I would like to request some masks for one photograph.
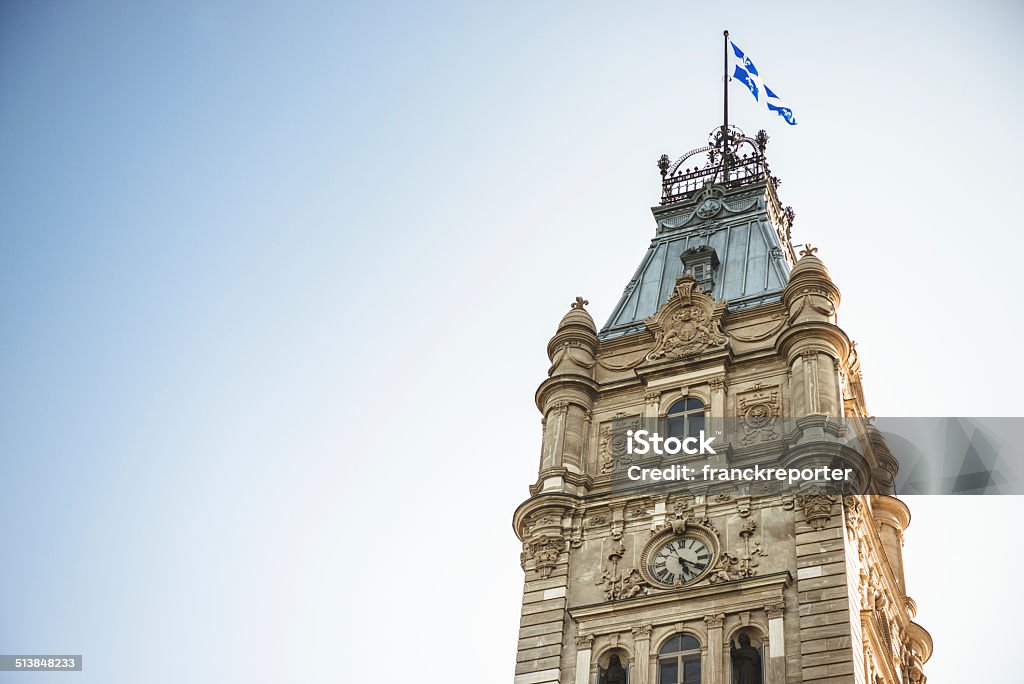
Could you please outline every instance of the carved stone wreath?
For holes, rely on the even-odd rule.
[[[695,278],[690,274],[683,274],[678,279],[673,293],[666,304],[655,314],[644,320],[647,327],[656,334],[655,348],[646,356],[647,361],[684,358],[702,353],[710,348],[724,347],[728,342],[721,328],[721,317],[726,305],[725,301],[716,303],[714,299],[697,288]]]

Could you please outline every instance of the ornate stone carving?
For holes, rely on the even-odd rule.
[[[596,584],[603,588],[606,600],[613,601],[647,594],[649,587],[640,572],[635,569],[625,569],[621,571],[611,570],[605,568],[601,578]]]
[[[757,522],[748,519],[738,534],[743,541],[743,548],[734,555],[722,551],[709,576],[711,584],[716,584],[756,576],[760,558],[768,555],[761,547],[761,542],[751,540],[757,526]]]
[[[773,619],[782,618],[784,613],[785,607],[784,603],[778,603],[765,606],[764,609],[768,618]]]
[[[600,434],[598,451],[599,451],[601,474],[607,474],[621,468],[627,468],[633,463],[627,450],[627,430],[639,430],[641,426],[641,419],[639,415],[627,416],[620,411],[611,422],[603,424]]]
[[[851,538],[855,539],[862,519],[862,509],[861,504],[854,496],[847,496],[843,498],[843,506],[845,517],[846,528]]]
[[[798,508],[802,509],[808,524],[816,530],[822,530],[831,518],[831,509],[836,500],[836,497],[824,495],[802,495],[796,497],[795,503]]]
[[[779,435],[777,425],[781,409],[781,403],[779,387],[757,383],[753,387],[739,395],[739,407],[742,418],[740,424],[744,434],[741,440],[742,444],[749,445],[754,443],[778,439]]]
[[[674,497],[671,504],[674,515],[678,519],[685,519],[691,517],[694,513],[692,502],[692,497]]]
[[[530,518],[525,527],[526,534],[531,535],[537,528],[552,526],[560,522],[559,518],[555,514],[549,513],[537,513]]]
[[[721,628],[724,623],[724,613],[717,613],[719,614],[708,615],[703,618],[709,630],[710,629]]]
[[[594,640],[594,635],[588,635],[576,634],[575,639],[577,650],[587,650],[592,649]]]
[[[654,315],[645,319],[645,324],[656,336],[655,347],[646,356],[648,361],[683,358],[699,354],[711,348],[724,347],[728,342],[721,328],[721,316],[725,309],[726,302],[717,303],[697,287],[695,278],[689,274],[684,274],[678,278],[673,294],[665,305]]]
[[[649,585],[639,571],[634,568],[619,570],[618,565],[627,550],[620,541],[614,544],[607,557],[611,563],[611,567],[605,566],[600,580],[594,584],[602,587],[606,600],[612,601],[644,595],[648,592]]]
[[[738,563],[738,559],[728,553],[723,551],[713,567],[709,577],[710,584],[717,584],[732,581],[739,578],[733,571]]]
[[[530,540],[526,546],[525,554],[535,561],[535,567],[542,577],[547,578],[557,563],[559,555],[565,547],[565,541],[563,537],[556,535],[543,535],[535,539]]]
[[[635,639],[650,639],[652,632],[652,625],[640,625],[632,628],[632,634]]]
[[[738,514],[742,517],[745,518],[749,517],[751,513],[751,500],[749,496],[745,497],[740,497],[736,502]]]

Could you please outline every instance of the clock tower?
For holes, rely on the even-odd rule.
[[[769,137],[722,126],[705,145],[675,160],[661,156],[661,203],[653,209],[655,234],[608,321],[599,331],[580,296],[572,303],[546,348],[552,365],[535,395],[543,424],[538,476],[513,518],[525,577],[514,683],[518,684],[775,684],[807,682],[924,683],[923,665],[931,653],[930,635],[914,621],[915,603],[907,594],[900,546],[911,514],[894,495],[895,459],[868,418],[857,350],[837,321],[840,292],[813,246],[796,252],[790,240],[794,211],[781,205],[765,153]],[[807,473],[815,469],[849,474],[837,483],[685,478],[666,466],[670,460],[695,472],[751,473],[756,465]],[[643,428],[702,448],[675,459],[631,448]],[[657,470],[660,481],[636,479]]]

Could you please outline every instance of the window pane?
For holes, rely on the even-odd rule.
[[[705,420],[703,414],[696,414],[687,416],[687,420],[688,424],[687,429],[688,436],[698,437],[700,432],[705,429]]]
[[[671,415],[684,412],[687,406],[687,400],[681,400],[676,402],[670,407],[668,411],[668,415]]]
[[[695,410],[704,408],[704,403],[700,399],[692,398],[687,398],[685,401],[686,410]]]
[[[681,438],[686,436],[685,423],[685,417],[681,416],[667,419],[667,424],[666,437],[676,437]]]
[[[679,684],[678,673],[678,664],[676,659],[661,661],[659,665],[659,675],[658,684]]]
[[[689,635],[683,635],[680,642],[678,649],[680,651],[700,650],[700,645],[697,639]]]
[[[683,684],[700,684],[701,680],[701,665],[699,657],[688,657],[683,659]]]
[[[680,636],[677,635],[665,642],[660,651],[661,654],[675,653],[681,650],[680,647]]]

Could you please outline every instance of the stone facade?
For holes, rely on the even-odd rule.
[[[910,512],[891,494],[896,462],[868,421],[853,429],[842,418],[868,417],[856,348],[836,322],[841,293],[812,247],[796,256],[788,238],[794,213],[779,206],[774,179],[764,166],[742,183],[721,175],[655,209],[657,237],[607,326],[600,334],[581,297],[574,302],[547,346],[551,367],[535,398],[544,420],[538,478],[513,518],[525,574],[515,684],[600,684],[614,655],[626,667],[632,684],[660,684],[659,652],[676,635],[687,634],[699,642],[700,681],[713,684],[740,681],[730,653],[744,634],[759,655],[761,681],[773,684],[805,682],[924,683],[922,667],[932,648],[928,632],[913,622],[915,608],[906,591],[900,548]],[[865,458],[859,492],[797,494],[750,486],[726,493],[621,491],[613,477],[630,464],[617,427],[661,418],[685,397],[700,400],[707,418],[729,418],[723,439],[730,447],[708,458],[720,466],[740,463],[751,454],[791,464],[853,436]],[[657,544],[674,539],[696,539],[713,557],[696,580],[660,587],[645,565]],[[658,297],[651,314],[644,311],[644,288]],[[718,298],[732,287],[742,301]],[[751,257],[755,234],[765,245]],[[756,145],[762,154],[768,138],[758,135]]]

